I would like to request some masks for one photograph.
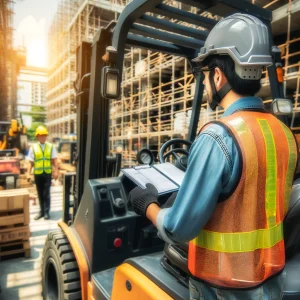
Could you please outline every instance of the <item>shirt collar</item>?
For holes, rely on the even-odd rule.
[[[241,110],[250,109],[262,109],[264,108],[263,101],[258,97],[252,96],[247,97],[241,98],[233,103],[227,108],[222,117],[225,117],[230,115],[237,111]]]

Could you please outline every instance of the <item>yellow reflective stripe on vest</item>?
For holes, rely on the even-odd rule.
[[[271,228],[265,229],[261,229],[249,232],[231,233],[222,233],[203,230],[200,233],[196,238],[190,242],[197,246],[214,251],[230,253],[244,252],[248,252],[253,251],[257,249],[264,249],[272,247],[283,239],[283,227],[281,222],[279,224]]]
[[[277,164],[276,151],[274,139],[272,132],[267,120],[263,119],[257,119],[260,126],[262,133],[264,137],[266,149],[266,168],[267,172],[266,177],[266,188],[265,192],[266,202],[266,213],[267,227],[272,227],[276,225],[276,196],[277,186],[276,188],[277,182]]]
[[[285,184],[285,193],[284,198],[285,196],[284,210],[285,214],[287,213],[289,205],[290,199],[291,188],[293,180],[294,174],[294,169],[296,164],[297,156],[297,150],[295,142],[295,140],[292,133],[291,132],[284,124],[280,123],[285,133],[287,139],[289,152],[288,154],[290,158],[288,163],[288,167],[287,172]]]

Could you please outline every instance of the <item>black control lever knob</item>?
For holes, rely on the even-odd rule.
[[[114,203],[117,208],[121,209],[125,207],[125,203],[124,199],[120,198],[116,198],[115,201],[115,203]]]
[[[101,188],[100,190],[100,194],[103,196],[105,196],[107,192],[107,189],[105,188]]]

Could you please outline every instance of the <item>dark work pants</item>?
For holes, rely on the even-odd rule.
[[[43,173],[41,174],[36,174],[34,175],[35,179],[35,182],[38,194],[40,209],[41,214],[48,213],[49,213],[50,209],[50,188],[51,184],[52,174]]]

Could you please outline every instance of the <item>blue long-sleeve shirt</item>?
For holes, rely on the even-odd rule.
[[[162,209],[159,213],[156,221],[158,230],[161,237],[169,243],[178,243],[187,242],[196,237],[208,221],[212,214],[220,197],[224,194],[230,192],[239,180],[240,159],[236,145],[233,139],[224,127],[217,124],[210,124],[198,137],[191,146],[188,162],[188,167],[184,179],[172,208]],[[261,99],[256,97],[246,97],[238,100],[228,107],[222,117],[228,116],[237,111],[248,109],[263,109],[263,103]]]

